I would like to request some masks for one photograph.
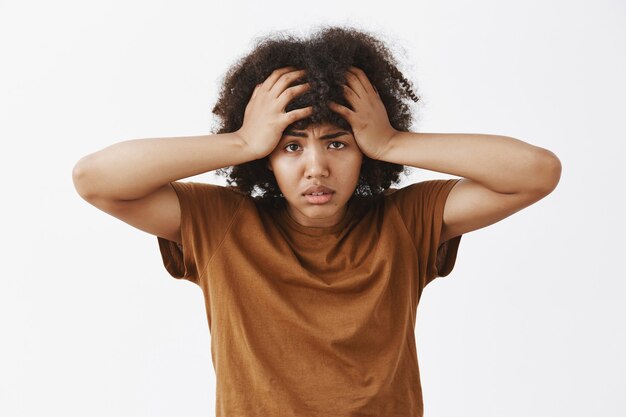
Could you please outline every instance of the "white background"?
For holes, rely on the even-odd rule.
[[[84,202],[74,189],[71,175],[74,164],[83,156],[122,140],[208,134],[221,77],[235,60],[249,52],[254,39],[279,29],[304,34],[316,24],[344,24],[376,32],[396,48],[403,70],[422,98],[416,131],[502,134],[551,150],[561,159],[563,170],[559,187],[545,199],[494,225],[463,236],[454,272],[433,282],[425,291],[418,310],[417,339],[426,417],[626,416],[625,304],[623,175],[626,85],[626,6],[621,0],[427,1],[365,3],[354,1],[281,2],[119,1],[0,1],[0,117],[2,197],[2,273],[0,284],[0,416],[214,416],[215,383],[210,354],[210,340],[201,289],[189,282],[172,279],[163,266],[155,237],[130,226]],[[417,169],[402,185],[432,178],[450,178],[445,174]],[[210,173],[190,179],[224,184]]]

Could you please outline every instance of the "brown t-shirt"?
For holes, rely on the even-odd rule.
[[[180,202],[182,246],[158,236],[158,243],[165,267],[173,277],[186,279],[199,285],[203,290],[211,339],[211,354],[216,377],[216,417],[345,417],[349,416],[404,417],[422,417],[423,405],[415,339],[416,310],[423,288],[436,277],[448,275],[453,270],[461,235],[439,245],[444,205],[449,192],[459,179],[422,181],[399,189],[389,189],[383,196],[351,199],[345,216],[337,225],[322,228],[306,227],[295,222],[284,209],[272,209],[241,193],[223,186],[193,182],[171,182]]]

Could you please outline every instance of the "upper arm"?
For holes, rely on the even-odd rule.
[[[440,241],[442,243],[454,237],[491,225],[515,213],[547,196],[556,186],[560,177],[560,163],[550,165],[544,176],[546,186],[532,190],[513,193],[501,193],[493,191],[475,181],[465,178],[458,181],[448,194],[443,215],[443,224]]]
[[[167,183],[143,198],[131,200],[113,200],[96,196],[85,198],[85,200],[99,209],[111,215],[136,228],[157,236],[176,242],[181,243],[180,221],[181,213],[180,204],[177,195],[171,185]]]

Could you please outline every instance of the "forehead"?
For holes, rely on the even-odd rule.
[[[335,124],[329,122],[325,122],[323,123],[310,123],[304,128],[300,128],[293,126],[290,127],[291,129],[296,130],[309,130],[314,129],[321,130],[340,129],[341,127]]]
[[[305,128],[301,129],[298,129],[294,127],[289,127],[283,132],[283,136],[288,134],[297,133],[305,134],[310,135],[322,135],[328,133],[332,133],[336,132],[341,131],[349,133],[343,128],[330,123],[322,123],[320,124],[311,124]]]
[[[329,110],[327,112],[321,111],[324,109],[319,109],[318,113],[314,112],[311,116],[300,119],[290,124],[284,129],[304,130],[313,126],[331,128],[339,127],[345,129],[343,130],[351,131],[351,126],[346,119],[340,116],[336,113]]]

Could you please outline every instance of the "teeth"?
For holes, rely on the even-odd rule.
[[[318,192],[320,193],[313,193],[310,195],[320,196],[318,195],[322,195],[325,193],[322,192]]]

